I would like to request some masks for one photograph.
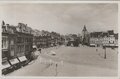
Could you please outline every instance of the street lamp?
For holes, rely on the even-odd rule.
[[[56,64],[56,70],[55,68],[56,71],[55,77],[56,76],[58,75],[57,68],[58,64],[56,62],[55,66]]]
[[[106,48],[107,47],[103,46],[104,52],[104,59],[106,59]]]

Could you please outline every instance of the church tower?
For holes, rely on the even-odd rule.
[[[89,44],[89,34],[86,28],[86,25],[84,25],[82,32],[82,44],[87,45]]]
[[[83,37],[84,39],[87,33],[88,35],[88,32],[85,25],[84,26],[82,32]]]

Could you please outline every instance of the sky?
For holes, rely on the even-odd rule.
[[[115,32],[119,32],[117,31],[118,23],[118,5],[115,3],[71,3],[67,4],[63,3],[59,4],[50,3],[52,4],[42,3],[7,3],[3,4],[0,4],[0,19],[5,21],[5,23],[7,23],[11,25],[16,25],[20,22],[27,24],[30,27],[34,29],[41,30],[54,31],[63,34],[68,34],[73,33],[78,34],[76,33],[81,33],[81,32],[85,24],[88,31],[88,32],[101,31],[114,30]]]

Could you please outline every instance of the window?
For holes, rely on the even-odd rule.
[[[20,46],[18,44],[17,49],[18,53],[20,53]]]
[[[15,49],[14,46],[11,46],[10,51],[10,55],[13,56],[15,55],[14,50]]]
[[[29,45],[26,45],[25,47],[25,51],[29,51]]]
[[[7,49],[8,47],[8,38],[4,36],[2,38],[2,49]]]
[[[18,37],[17,39],[17,43],[22,43],[22,37]]]
[[[10,45],[14,45],[14,39],[11,39],[10,41]]]
[[[25,38],[25,42],[27,42],[27,38]]]
[[[2,32],[6,32],[6,27],[4,25],[2,28]]]

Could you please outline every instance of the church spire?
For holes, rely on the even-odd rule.
[[[87,31],[86,26],[85,24],[83,30],[83,31]]]

